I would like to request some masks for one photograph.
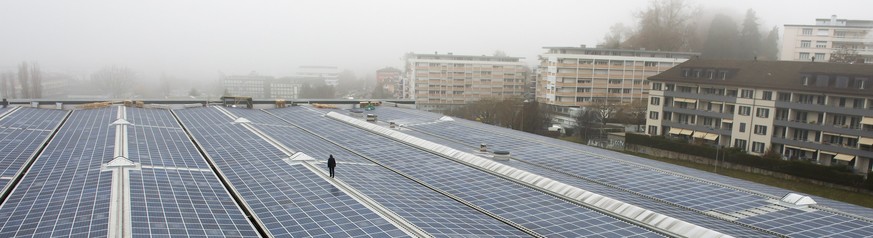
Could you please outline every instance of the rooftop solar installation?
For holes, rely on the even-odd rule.
[[[588,236],[661,236],[659,234],[554,197],[518,184],[460,164],[421,150],[397,143],[390,139],[366,132],[343,123],[322,117],[319,113],[300,108],[270,110],[275,114],[311,130],[316,130],[324,136],[369,157],[376,158],[382,163],[399,170],[431,185],[439,188],[509,220],[522,225],[540,234],[551,236],[581,237]]]
[[[477,147],[481,143],[486,143],[490,149],[511,151],[514,159],[520,160],[512,165],[536,171],[545,169],[560,174],[573,176],[624,189],[698,211],[717,211],[722,214],[736,215],[740,218],[737,222],[784,235],[799,236],[816,236],[816,233],[804,233],[809,229],[803,225],[794,225],[788,220],[776,222],[771,221],[785,213],[795,212],[799,210],[781,206],[772,202],[772,197],[759,192],[722,185],[685,175],[680,176],[634,163],[624,163],[620,160],[632,161],[639,158],[619,153],[575,144],[567,147],[567,142],[462,120],[448,121],[436,121],[440,116],[436,114],[417,111],[391,108],[383,108],[376,112],[382,120],[397,120],[410,117],[419,119],[403,119],[418,122],[406,126],[431,137],[446,141],[454,142],[454,146],[470,148]],[[870,220],[841,215],[844,221],[853,223],[853,229],[867,230],[872,229]],[[841,225],[829,223],[817,224],[818,230],[827,230]],[[752,212],[760,212],[764,210],[773,212],[744,217]],[[755,217],[762,217],[769,223],[756,223]],[[811,214],[819,214],[827,212],[819,211]],[[740,185],[744,182],[731,181]],[[766,224],[780,224],[775,226]],[[767,191],[779,191],[775,189]]]
[[[27,108],[21,108],[8,115],[0,119],[0,189],[0,193],[4,194],[11,189],[9,185],[12,180],[19,176],[24,167],[27,162],[36,157],[36,152],[60,124],[69,111],[37,109]]]
[[[27,172],[24,177],[0,207],[0,237],[34,236],[41,237],[75,236],[106,237],[108,233],[111,173],[101,172],[101,165],[113,158],[115,131],[109,124],[116,118],[118,109],[114,108],[74,111],[67,121]]]
[[[524,233],[512,227],[475,210],[404,177],[386,169],[359,156],[341,147],[280,120],[276,117],[261,111],[242,109],[228,109],[236,115],[249,119],[261,129],[293,149],[312,155],[332,155],[340,160],[341,172],[338,176],[364,193],[434,236],[493,236],[508,237],[529,236]],[[262,122],[276,123],[281,125],[258,124]],[[322,160],[321,169],[325,168]]]
[[[196,108],[176,111],[179,117],[233,187],[260,222],[273,237],[305,237],[318,236],[365,237],[407,236],[404,232],[347,194],[341,192],[322,178],[300,165],[290,165],[284,161],[288,156],[239,124],[231,124],[232,120],[215,108]]]

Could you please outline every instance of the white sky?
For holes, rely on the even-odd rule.
[[[434,52],[473,55],[491,54],[500,49],[511,56],[525,57],[532,64],[544,46],[595,46],[613,23],[621,22],[631,25],[633,13],[647,6],[648,0],[594,1],[485,1],[465,0],[395,1],[349,0],[241,1],[221,0],[205,1],[152,0],[110,1],[80,0],[71,1],[3,0],[0,4],[0,71],[12,70],[21,61],[38,61],[45,71],[68,72],[84,75],[109,64],[127,66],[152,79],[162,72],[188,79],[216,79],[219,71],[229,74],[245,74],[253,70],[265,75],[288,76],[300,65],[331,65],[356,71],[358,75],[369,74],[384,66],[400,67],[402,55],[407,52],[429,53]],[[740,16],[749,8],[757,10],[762,29],[789,24],[813,24],[815,19],[837,14],[840,19],[873,19],[873,1],[808,1],[720,0],[716,1],[695,1],[710,12],[724,12]]]

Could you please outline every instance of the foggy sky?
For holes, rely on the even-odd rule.
[[[164,73],[187,79],[214,80],[220,71],[226,74],[245,74],[254,70],[263,75],[288,76],[300,65],[329,65],[354,70],[360,77],[384,66],[401,67],[401,56],[406,52],[429,53],[434,52],[473,55],[491,54],[498,49],[511,56],[526,57],[526,62],[533,64],[544,46],[593,46],[600,42],[611,25],[620,21],[632,26],[633,13],[646,7],[648,0],[594,1],[479,1],[466,0],[412,1],[238,1],[223,0],[205,1],[110,1],[78,0],[74,1],[4,0],[0,2],[0,72],[12,70],[22,61],[38,61],[45,71],[64,72],[85,75],[106,65],[121,65],[134,69],[148,79]],[[729,12],[739,17],[750,7],[757,11],[762,30],[787,24],[814,24],[814,19],[829,17],[834,14],[847,19],[873,19],[869,10],[873,5],[870,1],[784,1],[730,0],[726,1],[699,1],[707,12]]]

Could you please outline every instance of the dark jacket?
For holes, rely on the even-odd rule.
[[[332,168],[336,166],[336,162],[334,158],[331,156],[330,156],[327,162],[328,167]]]

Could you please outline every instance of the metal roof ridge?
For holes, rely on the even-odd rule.
[[[618,200],[588,191],[519,169],[483,158],[475,155],[422,139],[397,131],[389,129],[334,112],[328,112],[326,116],[371,132],[410,144],[421,149],[445,156],[475,167],[502,175],[517,181],[549,192],[580,203],[593,210],[597,210],[623,220],[666,234],[683,237],[733,237],[714,230],[668,216]]]

